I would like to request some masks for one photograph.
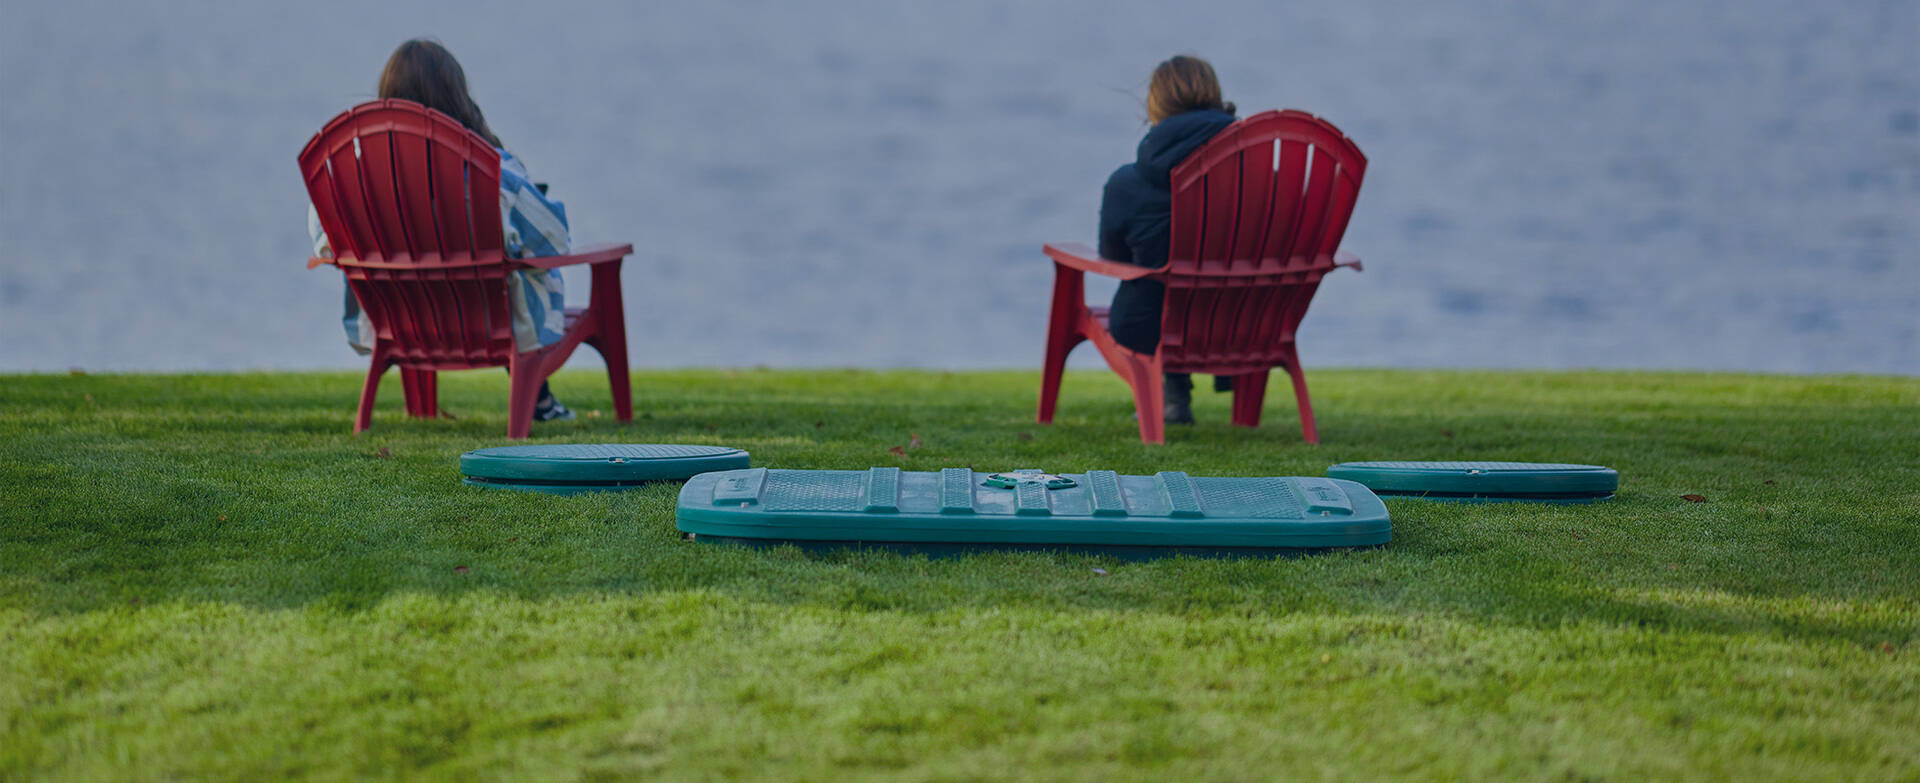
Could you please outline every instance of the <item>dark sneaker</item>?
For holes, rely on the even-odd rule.
[[[1170,374],[1165,377],[1163,386],[1164,396],[1164,421],[1169,424],[1192,425],[1195,421],[1191,408],[1191,393],[1192,387],[1190,376]]]
[[[1190,404],[1168,401],[1165,406],[1164,413],[1166,424],[1193,425],[1195,421]]]
[[[568,421],[576,419],[576,414],[553,398],[549,397],[537,404],[533,417],[535,421],[543,422],[550,421]]]

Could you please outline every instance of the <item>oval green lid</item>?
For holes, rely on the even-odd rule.
[[[1609,498],[1618,486],[1618,473],[1604,466],[1550,463],[1457,461],[1377,461],[1340,463],[1328,468],[1327,476],[1357,482],[1384,496],[1417,496],[1441,499],[1584,501]]]
[[[657,481],[681,481],[703,472],[749,468],[749,454],[743,450],[714,446],[671,444],[545,444],[478,449],[461,454],[461,471],[468,484],[559,492],[593,489],[614,489]]]

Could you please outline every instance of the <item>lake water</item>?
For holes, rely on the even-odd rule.
[[[1093,240],[1100,185],[1142,135],[1144,79],[1155,61],[1184,50],[1210,58],[1242,111],[1294,106],[1328,117],[1356,140],[1372,161],[1345,247],[1366,259],[1367,271],[1329,277],[1299,335],[1305,365],[1704,368],[1802,372],[1920,373],[1920,4],[1909,0],[1841,2],[1470,3],[1072,2],[646,4],[607,1],[546,3],[11,3],[0,36],[0,370],[363,367],[339,336],[339,273],[305,270],[304,192],[293,159],[310,135],[340,109],[370,96],[384,57],[405,37],[435,35],[457,53],[495,130],[568,205],[577,240],[632,240],[624,287],[635,365],[1038,367],[1051,273],[1040,243]]]

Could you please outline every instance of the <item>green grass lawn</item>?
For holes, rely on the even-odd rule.
[[[535,426],[535,442],[681,442],[741,446],[763,467],[1185,470],[1196,475],[1322,475],[1331,462],[1365,459],[1498,459],[1606,463],[1622,475],[1618,499],[1588,506],[1463,505],[1391,499],[1395,539],[1386,548],[1278,559],[1124,561],[1071,554],[997,553],[942,559],[870,551],[817,554],[684,543],[673,529],[674,486],[564,497],[465,488],[456,473],[460,451],[504,443],[506,378],[496,371],[442,375],[444,420],[406,420],[392,374],[371,432],[349,435],[358,374],[0,376],[0,780],[371,778],[957,780],[984,779],[1920,779],[1920,379],[1663,373],[1321,371],[1311,374],[1324,445],[1304,445],[1282,380],[1257,431],[1228,427],[1228,395],[1198,394],[1199,426],[1173,429],[1164,448],[1139,444],[1125,387],[1109,374],[1070,375],[1056,426],[1031,423],[1038,373],[702,371],[637,373],[635,422],[612,421],[603,373],[564,372],[554,386],[582,419]]]

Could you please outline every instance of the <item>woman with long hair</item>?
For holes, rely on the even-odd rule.
[[[547,197],[531,180],[519,158],[508,152],[487,124],[483,114],[469,94],[463,68],[445,47],[432,40],[416,39],[401,44],[390,57],[378,80],[378,98],[410,100],[445,114],[485,139],[501,155],[500,196],[505,250],[510,257],[523,258],[564,255],[570,248],[569,231],[563,203]],[[519,270],[507,276],[512,316],[512,331],[518,351],[526,352],[561,340],[565,329],[563,280],[557,270]],[[373,327],[349,289],[346,293],[344,323],[350,345],[363,355],[372,352]],[[547,385],[542,384],[533,414],[536,421],[567,420],[576,415],[556,400]],[[320,224],[317,212],[310,207],[308,222],[316,256],[332,257],[331,245]]]
[[[1151,75],[1146,105],[1150,129],[1138,146],[1137,161],[1119,167],[1106,182],[1100,216],[1099,253],[1102,258],[1148,267],[1160,267],[1168,261],[1171,220],[1170,173],[1179,163],[1235,120],[1235,105],[1225,101],[1213,66],[1198,57],[1180,55],[1159,63]],[[1137,352],[1151,354],[1157,350],[1165,292],[1162,282],[1142,279],[1122,282],[1112,301],[1108,327],[1118,343]],[[1165,420],[1169,423],[1190,424],[1194,421],[1191,410],[1191,378],[1185,374],[1168,373],[1165,378]]]

